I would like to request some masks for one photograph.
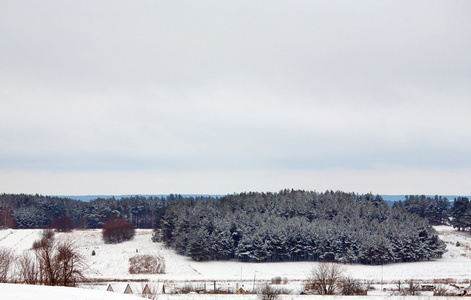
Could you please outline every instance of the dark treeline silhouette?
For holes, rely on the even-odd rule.
[[[245,193],[201,201],[192,202],[187,200],[176,203],[167,209],[161,224],[161,237],[168,246],[175,248],[178,253],[189,256],[196,260],[223,260],[234,259],[253,262],[266,261],[334,261],[350,263],[376,264],[415,261],[439,257],[445,252],[445,245],[438,237],[437,233],[425,219],[409,213],[401,205],[391,208],[378,196],[328,191],[324,193],[286,190],[277,193]]]
[[[109,199],[98,199],[88,202],[79,201],[61,197],[55,197],[38,195],[16,194],[0,194],[0,227],[19,228],[46,228],[51,226],[54,220],[65,217],[69,217],[72,221],[73,228],[102,228],[104,224],[111,215],[124,219],[137,228],[153,228],[163,215],[167,206],[184,198],[180,195],[171,195],[163,197],[144,197],[140,196],[124,197],[118,200],[113,198]],[[192,198],[194,202],[199,198]]]

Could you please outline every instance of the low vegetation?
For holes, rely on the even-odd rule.
[[[32,250],[26,251],[20,254],[15,254],[11,249],[0,249],[0,282],[10,282],[30,284],[39,284],[55,286],[75,286],[76,282],[84,279],[83,272],[85,265],[84,259],[78,252],[72,241],[56,241],[52,230],[44,230],[39,240],[35,241],[32,246]]]
[[[129,274],[165,274],[165,261],[162,256],[148,255],[137,255],[130,258],[129,261]]]
[[[13,253],[11,249],[8,249],[0,248],[0,283],[4,283],[9,281],[9,277],[10,273],[11,265],[13,263],[14,259]]]
[[[74,229],[74,225],[72,219],[68,216],[63,216],[65,217],[61,217],[54,219],[51,225],[51,227],[59,232],[69,232],[73,230]]]
[[[102,231],[103,240],[107,243],[119,243],[130,240],[134,237],[135,233],[135,229],[133,225],[129,223],[124,219],[120,219],[113,215],[112,215],[104,225]]]
[[[270,285],[267,284],[263,286],[258,290],[257,295],[260,300],[276,300],[280,298],[279,296],[281,293],[282,292],[278,289]]]
[[[344,290],[341,282],[345,282],[348,280],[343,278],[345,269],[343,265],[338,264],[334,263],[320,263],[315,268],[311,270],[311,275],[308,279],[306,283],[305,288],[308,293],[312,293],[318,295],[333,295],[339,293],[342,289],[342,293]],[[347,289],[344,291],[350,293]],[[353,280],[347,279],[351,282]]]

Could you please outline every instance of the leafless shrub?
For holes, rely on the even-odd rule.
[[[275,300],[279,299],[280,295],[280,290],[277,289],[270,285],[266,284],[267,285],[262,286],[257,293],[258,298],[262,300]]]
[[[404,296],[409,296],[407,295],[413,296],[420,295],[420,284],[417,283],[412,279],[405,281],[405,284],[402,284],[399,280],[397,285],[398,287],[397,291],[398,290],[399,295]]]
[[[18,271],[19,281],[26,284],[37,284],[39,280],[38,273],[39,268],[35,258],[30,252],[25,251],[23,254],[18,257],[17,263],[17,267]]]
[[[32,249],[39,249],[46,246],[46,245],[48,241],[47,239],[40,239],[35,241],[34,240],[32,247]]]
[[[341,278],[339,286],[340,288],[340,293],[343,295],[366,295],[367,293],[367,289],[362,287],[362,286],[359,281],[359,280],[351,278],[352,277],[346,277],[342,279]]]
[[[180,293],[185,294],[196,291],[196,290],[192,283],[188,282],[185,282],[185,283],[182,288],[181,286]]]
[[[366,291],[375,290],[375,287],[373,285],[373,280],[369,280],[365,282],[365,289]]]
[[[445,286],[440,284],[441,285],[436,286],[433,292],[433,295],[436,296],[444,296],[448,295],[448,290]]]
[[[137,255],[130,258],[129,261],[130,266],[129,267],[129,274],[165,274],[165,262],[164,258],[160,256],[144,255]]]
[[[175,288],[174,291],[174,293],[179,294],[188,294],[188,293],[204,291],[204,286],[200,285],[195,285],[191,282],[189,281],[185,281],[187,282],[184,282],[183,286]]]
[[[342,277],[344,271],[344,267],[336,263],[319,263],[316,267],[311,270],[311,276],[307,281],[305,287],[307,291],[311,291],[316,294],[323,295],[334,295],[339,288],[339,284]]]
[[[119,219],[113,216],[108,219],[108,221],[104,224],[102,232],[103,240],[107,243],[119,243],[130,240],[134,237],[135,233],[135,229],[133,225],[129,223],[124,219]]]
[[[76,281],[83,278],[82,271],[84,267],[84,259],[80,256],[72,242],[68,241],[58,243],[56,242],[48,242],[42,247],[35,249],[35,253],[39,268],[39,278],[40,282],[46,285],[53,285],[74,286]]]
[[[408,294],[413,296],[420,295],[420,284],[416,283],[413,279],[411,279],[405,282],[407,283]]]
[[[14,261],[14,257],[13,252],[9,249],[2,248],[1,250],[0,248],[0,282],[3,283],[8,282],[10,278],[11,274],[11,269]]]
[[[41,232],[41,236],[40,239],[33,242],[32,248],[36,250],[37,249],[45,247],[54,242],[54,230],[50,229],[45,229]]]
[[[47,228],[49,229],[44,229],[42,232],[42,238],[45,239],[52,241],[54,238],[54,231],[55,230]]]
[[[68,216],[64,216],[59,218],[54,219],[51,225],[51,228],[53,228],[60,232],[71,232],[74,228],[74,224],[72,219]]]

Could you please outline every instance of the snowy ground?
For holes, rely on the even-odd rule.
[[[37,300],[63,299],[72,300],[137,300],[142,298],[132,295],[127,295],[116,293],[86,289],[76,288],[20,285],[10,284],[0,284],[1,300],[28,300],[32,299]],[[256,295],[209,295],[190,294],[186,295],[160,295],[157,299],[164,300],[242,300],[260,300]],[[287,295],[282,295],[279,300],[314,300],[318,299],[341,300],[359,300],[365,298],[360,296],[319,296],[305,295],[301,296]],[[411,297],[401,297],[395,296],[393,297],[388,297],[389,300],[402,300],[406,299],[417,300],[435,300],[460,299],[456,297],[429,297],[425,296]],[[368,300],[377,300],[384,299],[384,296],[369,296]]]
[[[35,286],[27,285],[4,284],[0,284],[0,296],[2,300],[48,300],[52,299],[83,300],[136,300],[143,299],[138,297],[115,293],[112,293],[104,291],[99,291],[87,289],[82,289],[66,287]]]
[[[172,250],[164,248],[163,244],[151,242],[152,230],[137,230],[135,238],[131,241],[118,244],[105,244],[101,237],[101,230],[76,230],[71,233],[56,233],[56,239],[73,239],[80,252],[86,259],[88,266],[85,275],[98,281],[104,281],[93,288],[104,290],[109,282],[114,282],[116,288],[124,290],[124,282],[133,281],[134,289],[139,289],[137,280],[148,280],[152,282],[166,283],[173,282],[192,282],[192,284],[206,284],[210,285],[215,281],[233,290],[243,286],[248,289],[278,276],[288,279],[290,289],[297,289],[308,276],[315,263],[311,262],[263,263],[217,262],[195,262],[186,257],[175,254]],[[399,280],[404,281],[412,279],[426,283],[449,282],[463,286],[467,286],[471,277],[471,236],[469,232],[459,232],[450,227],[444,226],[436,226],[441,238],[447,245],[448,252],[441,259],[421,262],[393,264],[381,266],[349,265],[345,266],[347,274],[354,278],[374,282],[378,288],[381,283],[386,287],[392,288]],[[130,275],[128,269],[129,258],[137,254],[157,254],[163,256],[166,262],[166,274],[160,275]],[[40,230],[8,230],[0,231],[0,247],[7,247],[14,248],[16,253],[30,250],[32,244],[40,235]],[[92,256],[93,249],[97,255]]]

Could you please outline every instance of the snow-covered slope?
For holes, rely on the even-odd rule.
[[[131,241],[118,244],[105,244],[101,238],[101,230],[76,230],[71,233],[56,233],[56,239],[73,239],[80,252],[86,259],[88,266],[85,275],[90,278],[113,280],[118,279],[148,279],[152,281],[177,280],[202,280],[207,281],[218,280],[239,281],[268,280],[277,276],[285,277],[290,280],[305,280],[316,263],[310,262],[261,263],[220,262],[195,262],[186,257],[178,255],[160,243],[151,242],[152,230],[137,230],[135,238]],[[409,263],[392,264],[381,266],[347,265],[346,272],[354,278],[392,283],[398,280],[406,280],[410,279],[432,281],[438,279],[450,278],[459,282],[469,281],[471,266],[471,237],[469,232],[458,232],[450,227],[439,225],[438,230],[442,239],[447,243],[447,252],[443,258],[432,261]],[[129,258],[137,254],[157,254],[163,256],[166,262],[166,274],[160,275],[131,275],[128,271]],[[0,247],[13,247],[16,253],[30,249],[33,242],[40,234],[41,230],[8,230],[0,231]],[[92,256],[93,249],[97,255]],[[455,246],[458,241],[460,246]]]
[[[84,289],[67,287],[59,287],[41,286],[27,285],[5,284],[0,284],[0,298],[3,300],[28,300],[32,299],[37,300],[63,299],[72,300],[133,300],[142,299],[142,298],[135,296],[88,289]]]

